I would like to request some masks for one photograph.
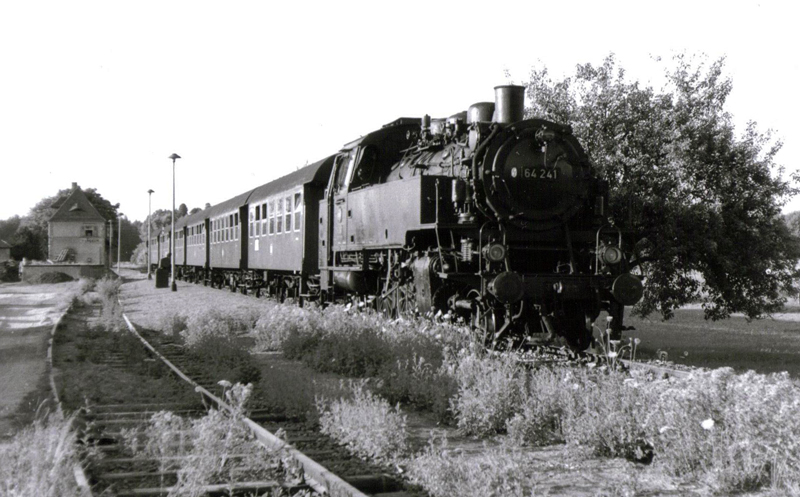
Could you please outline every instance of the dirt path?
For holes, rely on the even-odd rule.
[[[29,285],[20,283],[0,284],[0,440],[12,436],[18,428],[17,413],[27,397],[32,399],[42,384],[46,371],[47,343],[53,326],[60,314],[59,305],[63,296],[74,287],[75,283],[66,283],[46,285]],[[30,406],[33,412],[38,406]]]

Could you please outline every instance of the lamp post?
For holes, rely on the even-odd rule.
[[[113,236],[113,219],[107,219],[108,227],[108,246],[107,261],[109,270],[112,268],[113,264],[112,265]]]
[[[151,258],[151,249],[150,244],[152,239],[151,236],[151,226],[152,222],[151,217],[151,201],[152,193],[154,193],[154,190],[150,189],[148,191],[149,196],[148,201],[148,228],[147,235],[148,237],[146,245],[147,253],[147,274],[148,280],[152,279],[151,270],[152,265]]]
[[[172,282],[171,289],[173,292],[177,291],[177,287],[175,279],[175,252],[174,254],[175,246],[175,161],[181,157],[178,154],[174,153],[167,158],[172,159],[173,169],[173,191],[172,214],[172,229],[170,243],[170,248],[171,276]]]
[[[121,219],[123,215],[122,213],[118,213],[117,217],[118,219],[118,239],[117,270],[117,274],[120,275],[121,253]]]

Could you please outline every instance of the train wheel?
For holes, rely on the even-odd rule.
[[[575,351],[581,352],[589,348],[592,344],[593,339],[592,332],[592,320],[587,318],[582,308],[572,310],[566,315],[560,319],[563,333],[568,345]]]
[[[396,305],[398,315],[407,318],[412,316],[416,307],[415,290],[413,283],[407,283],[407,284],[399,286],[397,290]]]
[[[495,334],[499,328],[501,318],[498,312],[490,307],[483,303],[479,303],[474,314],[472,316],[471,328],[473,329],[475,338],[481,345],[493,345]]]

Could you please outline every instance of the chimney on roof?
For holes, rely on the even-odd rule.
[[[78,189],[78,185],[77,182],[72,182],[72,190],[74,190]]]

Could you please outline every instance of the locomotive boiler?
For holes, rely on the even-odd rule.
[[[625,244],[626,235],[607,220],[608,186],[597,174],[570,127],[540,119],[524,119],[524,86],[495,87],[495,102],[474,103],[468,110],[445,119],[401,118],[347,145],[334,157],[328,184],[319,203],[318,245],[319,279],[310,285],[329,301],[344,293],[367,296],[388,316],[419,312],[462,318],[482,333],[488,343],[510,338],[551,339],[559,335],[574,349],[583,350],[592,343],[592,324],[602,310],[608,311],[614,336],[621,332],[624,306],[636,304],[642,295],[642,281],[629,272],[630,247]]]

